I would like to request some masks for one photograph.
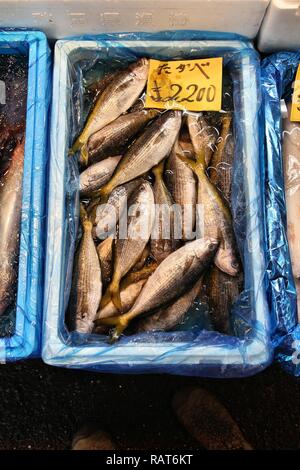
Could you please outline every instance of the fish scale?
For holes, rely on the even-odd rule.
[[[149,125],[141,136],[136,140],[125,154],[116,169],[112,179],[99,192],[100,195],[104,196],[110,193],[114,188],[148,172],[153,167],[169,154],[179,131],[181,123],[181,111],[167,111],[160,116]]]
[[[88,156],[88,164],[99,161],[107,156],[110,156],[122,152],[129,143],[132,138],[151,120],[158,114],[158,110],[150,109],[148,110],[141,110],[123,115],[122,115],[99,131],[93,134],[89,139],[87,144]]]
[[[178,204],[182,209],[182,236],[183,240],[190,240],[193,236],[193,231],[195,224],[196,196],[197,198],[196,180],[193,172],[185,163],[181,161],[178,155],[188,155],[193,157],[195,153],[190,153],[190,146],[181,140],[181,134],[179,138],[175,143],[167,162],[166,169],[166,184],[176,204]],[[192,208],[191,214],[190,225],[187,220],[188,208]]]

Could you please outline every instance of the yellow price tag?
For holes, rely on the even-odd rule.
[[[169,61],[161,61],[150,59],[150,63],[145,104],[145,108],[174,109],[186,109],[192,111],[220,111],[222,106],[222,82],[223,58],[209,58],[207,59]]]
[[[299,63],[294,84],[294,90],[292,99],[292,103],[290,121],[295,122],[300,122],[300,65]]]

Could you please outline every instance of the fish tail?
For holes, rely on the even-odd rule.
[[[94,221],[96,217],[96,211],[98,206],[100,202],[100,198],[99,197],[95,199],[88,205],[87,210],[88,215],[90,219]]]
[[[162,177],[164,170],[164,165],[165,163],[163,159],[161,162],[152,169],[152,171],[154,175],[156,180],[158,180],[162,179]]]
[[[118,278],[113,278],[113,279],[109,287],[109,291],[111,295],[111,299],[113,303],[119,312],[122,312],[122,304],[120,294],[120,279]]]
[[[118,323],[121,316],[122,315],[116,315],[118,316],[114,316],[105,318],[99,318],[93,321],[96,326],[102,325],[109,326],[116,326]]]
[[[80,162],[82,166],[88,166],[89,155],[87,145],[85,144],[81,146],[80,153]]]
[[[83,144],[82,140],[81,139],[81,134],[76,140],[72,147],[69,151],[69,153],[68,153],[70,157],[72,156],[82,148]]]
[[[196,169],[198,169],[205,170],[207,166],[206,164],[205,151],[204,147],[202,147],[196,154]]]
[[[227,114],[222,117],[222,126],[221,133],[217,147],[214,153],[212,161],[215,162],[221,162],[226,143],[226,139],[228,135],[232,119],[232,116],[229,114]]]
[[[105,185],[100,189],[96,191],[91,194],[91,200],[100,199],[103,204],[107,203],[109,196],[113,188],[108,184],[106,185]]]
[[[114,343],[116,342],[127,327],[128,326],[128,322],[124,316],[120,315],[119,316],[115,316],[101,319],[98,319],[94,322],[96,326],[100,325],[113,326],[115,327],[112,331],[110,335],[109,343],[113,344]]]
[[[111,300],[111,294],[110,289],[106,289],[106,291],[104,295],[103,295],[101,299],[100,306],[99,310],[102,310]]]
[[[203,157],[202,155],[202,151],[199,155],[199,157],[196,157],[196,161],[192,160],[184,155],[180,154],[177,154],[178,158],[190,168],[197,176],[201,177],[204,172],[204,170],[206,166],[205,161],[205,155],[203,150]]]
[[[84,205],[81,202],[80,207],[80,219],[83,226],[85,230],[92,230],[93,225],[89,218],[88,214]]]

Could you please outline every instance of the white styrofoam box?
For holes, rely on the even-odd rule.
[[[270,52],[288,50],[300,50],[300,0],[272,0],[268,8],[259,33],[258,46],[259,50],[263,52]]]
[[[106,32],[137,31],[150,31],[182,29],[191,29],[234,32],[252,38],[256,36],[270,0],[0,0],[0,27],[24,27],[37,28],[44,31],[52,40],[68,36]]]

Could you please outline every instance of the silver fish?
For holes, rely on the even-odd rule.
[[[18,269],[19,244],[21,216],[22,200],[23,165],[24,163],[24,141],[20,141],[14,149],[9,167],[6,173],[0,178],[0,314],[1,316],[13,301],[15,294]]]
[[[110,179],[112,175],[122,156],[118,155],[119,156],[113,156],[92,165],[80,174],[79,183],[79,189],[81,197],[86,197],[90,196],[93,192],[99,189],[107,183]]]
[[[131,309],[126,314],[101,320],[102,324],[115,326],[111,340],[116,341],[133,319],[142,314],[163,306],[174,300],[187,291],[190,287],[202,274],[212,260],[218,247],[218,243],[215,239],[207,238],[202,238],[186,244],[171,254],[162,262],[148,279],[141,292]]]
[[[122,115],[114,121],[92,135],[87,142],[88,160],[88,164],[94,163],[101,160],[107,156],[113,155],[117,153],[122,153],[136,134],[151,120],[156,117],[159,112],[153,109],[146,109]]]
[[[205,235],[218,239],[220,242],[219,248],[215,258],[215,264],[222,270],[228,274],[234,276],[238,274],[240,267],[232,221],[231,213],[222,195],[209,179],[206,173],[207,166],[205,149],[204,145],[200,145],[198,154],[195,148],[196,157],[196,161],[191,160],[186,157],[180,157],[195,173],[198,179],[197,214],[198,212],[198,228],[201,237]],[[193,127],[189,129],[190,135],[197,134],[197,128],[193,121]]]
[[[107,197],[115,187],[130,181],[139,176],[143,175],[160,162],[164,158],[168,155],[173,145],[179,131],[181,123],[181,112],[172,110],[164,113],[148,126],[143,133],[132,145],[126,153],[117,167],[112,178],[98,193],[102,196]]]
[[[202,278],[200,278],[191,289],[169,306],[161,309],[157,312],[139,320],[135,332],[156,331],[167,331],[173,328],[183,321],[186,314],[200,292],[202,288]]]
[[[206,165],[208,165],[214,152],[216,149],[216,144],[218,137],[219,133],[217,128],[210,125],[202,113],[198,113],[197,115],[193,114],[189,114],[187,117],[187,124],[191,140],[196,154],[200,154],[203,149],[205,154],[205,159]]]
[[[111,234],[116,234],[116,229],[118,221],[126,209],[128,200],[132,194],[142,182],[142,179],[137,179],[116,188],[111,193],[107,202],[98,204],[95,217],[93,234],[95,238],[100,240],[106,238]]]
[[[97,247],[97,251],[99,258],[103,285],[106,286],[111,281],[111,277],[113,272],[113,241],[114,241],[113,237],[108,237],[100,243]]]
[[[176,204],[181,207],[182,225],[182,238],[185,242],[194,238],[195,214],[196,210],[197,190],[196,179],[193,172],[179,157],[187,156],[193,158],[194,154],[189,144],[184,142],[181,138],[176,141],[172,149],[170,156],[167,161],[166,170],[166,180],[167,186]]]
[[[131,206],[129,212],[127,224],[128,229],[126,234],[119,233],[119,238],[115,241],[114,250],[114,272],[111,283],[109,287],[109,291],[113,302],[119,311],[123,310],[119,290],[120,281],[139,260],[149,240],[154,220],[154,198],[152,188],[149,182],[145,181],[139,187],[132,197]]]
[[[74,145],[71,154],[81,149],[81,158],[83,162],[87,162],[88,156],[86,145],[90,136],[106,126],[128,110],[135,102],[142,92],[146,84],[149,66],[149,61],[143,58],[131,65],[125,70],[116,75],[100,95],[91,113],[88,118],[84,128]]]
[[[102,290],[102,286],[100,264],[97,252],[92,235],[92,222],[88,219],[82,205],[81,208],[81,217],[83,228],[83,234],[75,262],[73,273],[72,285],[68,310],[73,317],[74,325],[72,328],[81,333],[91,333],[93,328],[95,318],[101,300]]]
[[[152,171],[155,177],[155,181],[153,190],[155,203],[155,218],[154,229],[152,230],[150,246],[151,248],[151,253],[155,260],[159,263],[162,261],[179,246],[179,241],[174,239],[174,219],[173,206],[174,202],[169,192],[166,187],[163,179],[164,167],[164,160],[160,164],[154,167]]]

